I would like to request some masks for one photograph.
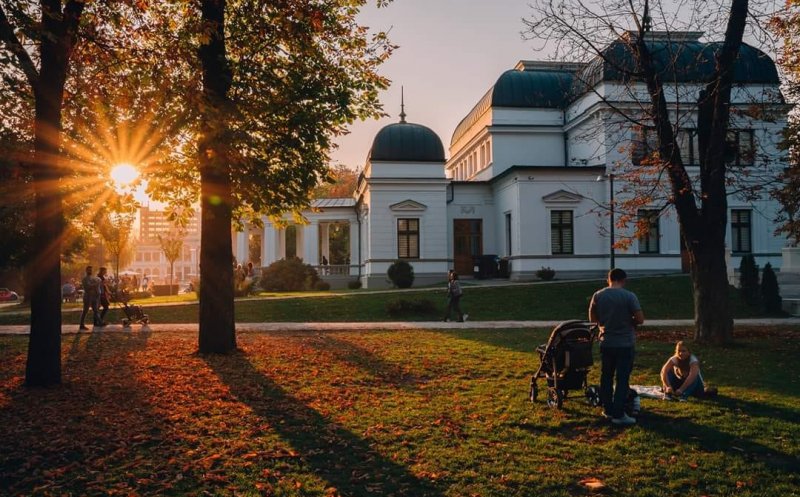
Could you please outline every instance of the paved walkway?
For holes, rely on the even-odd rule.
[[[307,322],[236,323],[236,331],[269,332],[283,331],[292,332],[309,332],[362,330],[366,331],[377,330],[446,329],[507,329],[530,328],[551,328],[562,321],[469,321],[465,323],[436,321],[432,322]],[[740,319],[735,321],[735,326],[800,326],[800,318],[777,318],[773,319]],[[100,332],[108,333],[137,332],[143,328],[139,325],[134,325],[129,329],[124,329],[118,323],[102,328],[89,329],[89,331],[79,332],[76,325],[63,325],[61,334],[70,334]],[[183,323],[175,324],[153,323],[144,329],[154,332],[175,332],[198,333],[198,323]],[[680,320],[648,320],[643,328],[694,326],[694,321],[690,319]],[[0,335],[29,335],[29,325],[0,326]]]

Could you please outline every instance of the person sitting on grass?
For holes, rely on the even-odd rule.
[[[661,374],[662,387],[666,395],[684,398],[691,396],[703,398],[708,398],[716,396],[717,392],[716,388],[706,387],[700,369],[700,363],[696,356],[691,353],[683,341],[677,341],[674,355],[669,358],[661,369]]]

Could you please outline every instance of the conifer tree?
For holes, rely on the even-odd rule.
[[[763,269],[761,285],[761,298],[762,304],[766,313],[779,313],[782,309],[782,300],[776,275],[770,263],[767,263]]]

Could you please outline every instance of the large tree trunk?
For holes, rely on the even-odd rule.
[[[731,341],[733,337],[733,322],[729,298],[729,285],[725,260],[725,249],[724,238],[708,236],[705,240],[689,248],[691,260],[691,271],[694,293],[695,332],[694,336],[695,340],[706,343],[722,344]]]
[[[75,31],[83,9],[83,2],[70,2],[62,14],[60,1],[42,0],[41,64],[38,81],[34,86],[35,105],[34,158],[31,165],[35,197],[35,220],[32,252],[35,256],[31,265],[26,272],[28,289],[31,293],[31,327],[25,381],[27,386],[48,386],[61,383],[61,281],[60,262],[64,225],[61,187],[60,182],[62,165],[59,161],[61,141],[61,110],[69,60],[75,40]]]
[[[226,58],[224,32],[225,0],[202,0],[202,21],[210,39],[200,47],[200,55],[203,71],[203,91],[206,104],[202,118],[202,137],[199,144],[199,153],[201,184],[201,245],[200,266],[201,276],[199,318],[199,349],[201,353],[226,353],[236,349],[231,229],[232,204],[231,183],[226,150],[226,116],[229,109],[227,94],[231,81],[231,77]]]

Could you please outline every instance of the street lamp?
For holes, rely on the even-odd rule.
[[[606,177],[609,179],[610,199],[609,207],[610,215],[610,269],[615,269],[615,214],[614,191],[614,174],[610,172],[608,173],[599,175],[595,180],[599,182],[604,181]]]

